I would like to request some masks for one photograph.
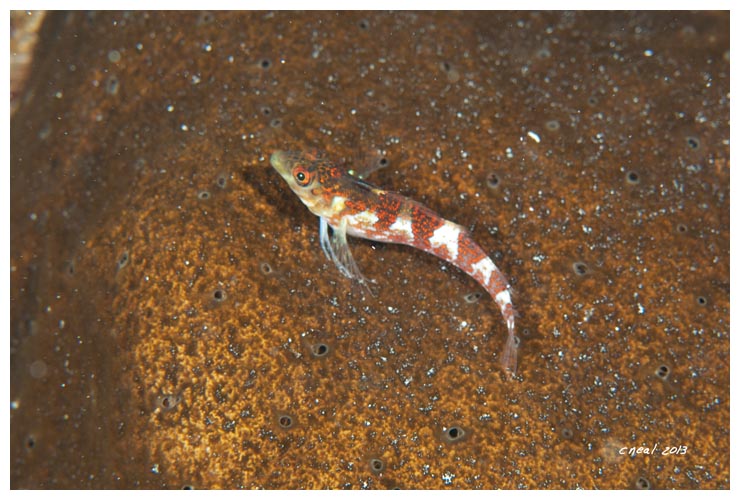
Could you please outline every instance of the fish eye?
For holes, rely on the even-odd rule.
[[[293,171],[293,176],[297,183],[301,186],[307,186],[310,182],[310,176],[308,171],[302,166],[297,166]]]

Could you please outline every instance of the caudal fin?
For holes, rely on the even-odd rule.
[[[512,376],[516,373],[517,365],[517,352],[518,348],[516,336],[515,337],[513,329],[510,329],[507,337],[502,356],[502,367]]]

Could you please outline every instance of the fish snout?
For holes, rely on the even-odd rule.
[[[283,171],[287,166],[288,155],[286,151],[278,150],[273,152],[270,158],[270,163],[273,167],[279,171]]]

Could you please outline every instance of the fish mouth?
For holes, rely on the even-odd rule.
[[[288,158],[288,154],[286,151],[278,150],[271,155],[270,159],[270,163],[274,168],[280,172],[284,172],[287,168]]]

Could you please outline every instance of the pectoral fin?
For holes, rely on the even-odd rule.
[[[362,275],[351,253],[347,239],[347,223],[344,219],[337,228],[332,227],[330,232],[328,223],[326,219],[322,217],[320,219],[320,244],[327,258],[335,264],[342,274],[358,283],[371,292],[367,284],[370,281]]]

